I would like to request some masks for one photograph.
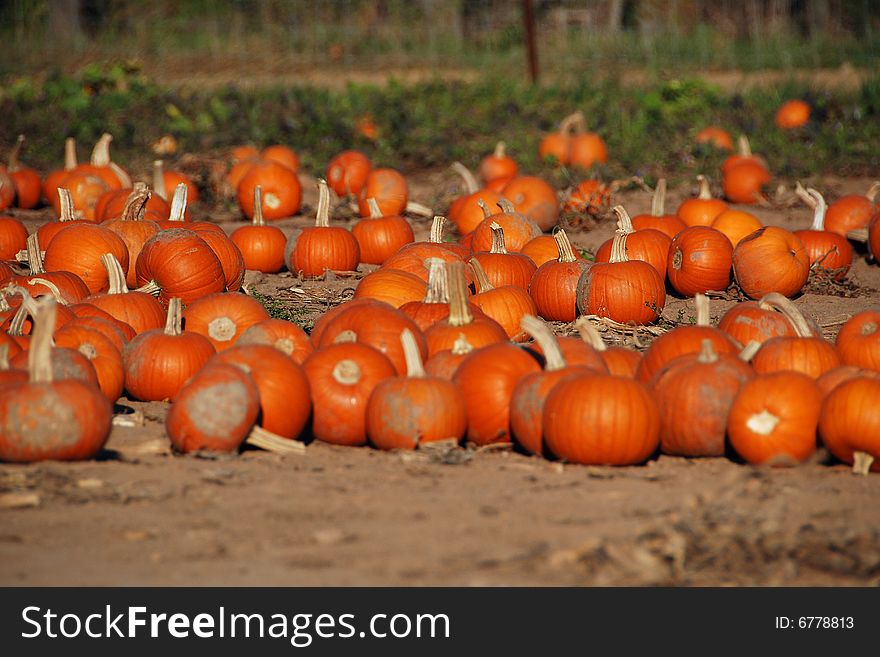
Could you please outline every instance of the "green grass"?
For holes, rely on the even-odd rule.
[[[251,290],[250,295],[264,307],[272,319],[281,319],[296,324],[304,330],[308,332],[313,328],[314,322],[303,317],[302,309],[293,306],[280,299],[262,294]]]

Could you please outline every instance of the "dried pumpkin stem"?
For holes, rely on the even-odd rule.
[[[265,225],[262,206],[262,189],[260,185],[256,185],[254,189],[253,210],[253,217],[252,224],[256,226],[261,226]]]
[[[454,343],[451,351],[453,355],[465,355],[473,351],[474,347],[467,339],[464,333],[459,333],[459,334]]]
[[[803,201],[806,205],[812,209],[815,209],[816,205],[816,201],[807,191],[803,186],[800,181],[797,181],[795,187],[795,195]]]
[[[152,196],[146,185],[139,182],[134,187],[127,199],[121,215],[121,220],[126,221],[142,221],[145,215],[147,203]]]
[[[455,161],[449,167],[460,176],[464,182],[465,188],[468,194],[476,193],[480,187],[473,173],[465,166],[461,162]]]
[[[179,336],[182,332],[182,303],[180,298],[174,297],[169,302],[168,310],[166,318],[166,322],[164,331],[165,335],[174,336]]]
[[[710,301],[707,295],[701,293],[697,293],[694,298],[696,314],[696,326],[710,326]]]
[[[783,314],[790,323],[799,337],[814,337],[815,333],[809,323],[793,302],[779,293],[771,292],[762,297],[759,302],[759,306],[763,309],[770,309],[775,310]]]
[[[478,198],[477,203],[482,210],[484,219],[488,219],[492,214],[491,210],[482,198]]]
[[[319,179],[317,184],[318,188],[319,196],[316,214],[315,227],[329,227],[329,219],[330,197],[328,185],[325,180]]]
[[[880,192],[880,181],[874,181],[866,193],[865,196],[873,203]]]
[[[564,369],[567,365],[558,341],[551,328],[544,322],[538,318],[532,315],[527,314],[522,317],[520,325],[523,330],[533,337],[540,347],[543,353],[545,360],[545,371],[553,371]]]
[[[370,218],[375,219],[382,218],[383,216],[381,209],[378,204],[377,200],[373,197],[367,198],[367,203],[369,210],[370,214]]]
[[[40,248],[39,239],[36,231],[27,237],[26,241],[27,259],[28,266],[31,274],[36,275],[45,273],[43,262],[43,257]]]
[[[25,283],[30,286],[42,285],[48,289],[50,294],[59,305],[68,305],[57,285],[51,281],[47,279],[39,277],[31,277]]]
[[[0,371],[6,371],[10,369],[9,356],[9,344],[3,343],[5,344],[0,344]]]
[[[607,346],[598,331],[589,319],[585,317],[579,317],[576,321],[574,325],[582,340],[598,351],[602,352],[607,350]]]
[[[494,157],[499,159],[506,157],[506,146],[504,141],[497,141],[493,154]]]
[[[745,134],[741,134],[738,138],[738,146],[739,154],[744,157],[752,157],[752,152],[749,140]]]
[[[462,326],[472,323],[473,317],[469,308],[467,296],[467,285],[464,272],[464,262],[446,262],[447,282],[450,308],[447,323],[452,326]]]
[[[446,221],[447,221],[446,217],[439,215],[433,216],[433,218],[428,241],[432,243],[443,243],[443,235]]]
[[[577,111],[565,117],[560,123],[560,133],[567,136],[571,131],[580,132],[585,131],[585,117],[581,111]]]
[[[63,222],[75,220],[77,218],[71,195],[69,190],[65,188],[58,188],[58,193],[60,201],[60,212],[59,221]]]
[[[496,222],[492,222],[490,225],[490,229],[492,234],[492,242],[490,250],[490,253],[497,254],[507,254],[508,252],[505,244],[503,228]]]
[[[516,212],[516,209],[514,205],[509,199],[502,197],[497,203],[498,207],[501,208],[502,212],[506,214],[511,214]]]
[[[854,451],[853,456],[853,474],[862,475],[868,475],[875,459],[871,454],[861,451]]]
[[[425,265],[428,270],[428,277],[426,293],[424,303],[429,304],[448,303],[449,301],[445,264],[444,260],[440,258],[426,258]]]
[[[153,189],[156,194],[163,199],[167,199],[167,192],[164,175],[164,165],[163,160],[159,159],[153,161],[152,177]]]
[[[420,351],[413,334],[410,330],[405,328],[402,332],[400,338],[404,353],[407,370],[407,377],[414,378],[423,378],[427,376],[422,360]]]
[[[699,190],[698,199],[703,200],[711,200],[712,198],[711,192],[708,179],[705,175],[699,174],[697,177],[700,189]]]
[[[153,296],[158,296],[162,290],[158,283],[151,281],[140,287],[135,289],[134,291],[152,295]]]
[[[626,243],[628,235],[620,231],[616,231],[615,235],[612,241],[611,254],[609,261],[611,263],[619,263],[628,262],[628,258],[626,254]]]
[[[171,205],[169,216],[169,221],[176,221],[183,222],[187,205],[187,201],[188,189],[185,183],[181,183],[176,186]]]
[[[73,169],[78,165],[76,151],[76,142],[74,137],[68,137],[65,141],[64,171],[69,171]]]
[[[295,440],[286,438],[273,433],[255,424],[244,442],[249,445],[271,452],[279,454],[294,454],[301,455],[306,453],[307,449],[304,443]]]
[[[762,344],[755,340],[750,340],[746,346],[742,348],[738,355],[739,359],[747,363],[751,361],[760,349]]]
[[[468,262],[473,274],[473,276],[477,293],[482,293],[494,289],[494,287],[489,280],[486,272],[481,263],[473,256]]]
[[[432,209],[422,204],[412,201],[408,201],[405,207],[405,211],[410,214],[425,217],[431,217],[434,213]]]
[[[635,232],[630,215],[628,213],[622,205],[618,205],[612,209],[618,219],[617,224],[617,230],[629,234]]]
[[[827,209],[827,206],[824,198],[820,192],[813,188],[808,188],[807,192],[815,202],[813,222],[812,221],[811,230],[818,231],[825,231],[825,217]]]
[[[25,141],[25,137],[23,134],[19,134],[15,144],[10,153],[7,167],[9,172],[16,172],[21,168],[19,158]]]
[[[557,246],[558,256],[557,261],[567,263],[575,262],[577,259],[569,239],[564,229],[560,229],[552,235]]]
[[[28,360],[29,382],[34,383],[52,383],[53,375],[51,359],[52,337],[55,329],[57,309],[57,303],[50,297],[45,297],[33,303],[33,327],[28,354]],[[21,307],[26,307],[24,302]]]
[[[665,203],[667,188],[666,178],[659,178],[652,198],[651,214],[656,217],[663,216],[665,209]]]
[[[92,152],[90,161],[93,166],[98,167],[106,167],[110,165],[111,161],[109,148],[113,138],[111,134],[107,133],[103,133],[94,146]]]
[[[106,253],[101,256],[101,261],[108,274],[109,285],[108,294],[125,294],[129,292],[127,285],[125,273],[122,269],[121,265],[113,254]]]
[[[718,361],[718,355],[714,348],[711,340],[707,339],[703,339],[701,342],[701,347],[697,361],[704,364],[710,364]]]

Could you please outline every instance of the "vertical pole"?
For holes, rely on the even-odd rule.
[[[525,27],[529,74],[532,84],[537,84],[539,75],[534,17],[532,4],[532,0],[523,0],[523,18]]]

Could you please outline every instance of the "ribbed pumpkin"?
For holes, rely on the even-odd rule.
[[[671,240],[668,253],[668,275],[670,283],[677,292],[687,297],[712,290],[725,291],[730,283],[730,272],[732,264],[733,247],[724,234],[710,227],[702,226],[693,226],[682,231]]]
[[[816,448],[816,432],[822,398],[821,392],[813,379],[799,372],[776,372],[756,376],[742,386],[731,407],[728,419],[728,434],[732,448],[746,461],[753,464],[789,465],[793,462],[803,462],[813,454]]]
[[[125,388],[133,398],[143,401],[153,401],[172,400],[187,380],[199,370],[215,353],[215,349],[207,338],[197,333],[181,330],[181,300],[177,297],[170,299],[165,329],[150,330],[136,336],[126,347],[124,355],[125,373]]]
[[[0,216],[0,260],[14,260],[18,252],[25,249],[28,235],[28,230],[21,221],[11,216]]]
[[[719,214],[712,223],[711,227],[723,233],[728,239],[734,248],[747,236],[760,229],[762,225],[759,219],[750,213],[740,210],[730,209],[726,209]]]
[[[383,216],[375,199],[371,197],[367,201],[371,213],[369,217],[361,220],[353,226],[352,233],[357,241],[360,249],[360,261],[364,263],[381,265],[402,247],[414,240],[412,228],[405,218],[399,215],[393,215]]]
[[[688,354],[674,359],[656,373],[648,384],[660,411],[661,425],[660,435],[661,449],[664,453],[692,457],[724,456],[727,418],[732,403],[742,384],[755,375],[749,365],[734,355],[716,353],[711,340],[703,339],[699,355]]]
[[[206,367],[193,377],[179,392],[175,403],[171,405],[166,418],[166,431],[176,451],[186,453],[201,450],[224,452],[233,452],[239,449],[254,425],[260,410],[260,396],[259,391],[251,376],[240,368],[233,365],[217,363]],[[221,414],[216,409],[224,409]]]
[[[563,205],[564,211],[593,215],[597,215],[611,203],[611,188],[600,180],[588,179],[582,181],[572,188],[565,199]]]
[[[506,154],[506,144],[502,141],[498,141],[492,154],[487,155],[480,160],[479,170],[479,174],[486,183],[490,183],[500,181],[507,181],[516,176],[518,172],[518,166],[515,160]]]
[[[527,256],[520,253],[509,253],[506,248],[504,230],[499,224],[493,222],[490,226],[492,233],[492,245],[489,251],[481,251],[474,254],[473,259],[479,262],[485,272],[490,283],[495,287],[511,285],[527,290],[532,277],[537,268],[534,262]]]
[[[206,336],[218,352],[232,347],[243,332],[252,325],[269,318],[269,314],[261,303],[246,295],[233,293],[217,293],[200,298],[188,306],[183,314],[186,330]]]
[[[295,439],[302,433],[308,421],[311,411],[311,388],[304,369],[290,358],[270,345],[250,344],[252,345],[237,345],[219,353],[208,362],[208,366],[218,363],[232,364],[242,368],[250,374],[259,390],[260,404],[259,425],[266,430],[284,438]]]
[[[103,223],[120,218],[124,213],[132,193],[144,191],[148,188],[145,183],[137,182],[131,190],[127,188],[108,191],[100,197],[95,207],[95,216],[96,220]],[[170,206],[158,192],[154,190],[147,200],[141,218],[154,221],[166,220],[170,212]]]
[[[25,141],[25,135],[19,134],[16,143],[10,153],[7,166],[7,172],[15,190],[16,204],[21,209],[33,209],[39,204],[41,193],[41,183],[40,174],[34,169],[20,163],[20,154]]]
[[[534,301],[539,315],[546,320],[571,322],[576,318],[578,307],[577,295],[578,283],[583,272],[592,267],[592,263],[577,257],[565,231],[561,229],[554,234],[558,252],[557,259],[541,265],[532,276],[529,287],[529,293]]]
[[[657,320],[664,306],[666,298],[664,282],[657,270],[646,262],[636,260],[630,261],[626,255],[627,234],[618,231],[612,246],[612,254],[609,263],[597,263],[583,272],[577,286],[577,305],[581,314],[606,317],[621,323],[646,324]]]
[[[520,379],[528,374],[540,371],[540,364],[529,352],[508,342],[500,342],[473,351],[463,359],[453,376],[453,380],[463,393],[467,408],[468,420],[467,440],[478,445],[510,442],[510,402],[513,390]]]
[[[121,266],[112,254],[106,254],[100,258],[108,273],[109,284],[107,293],[87,297],[87,302],[107,313],[114,318],[131,326],[137,334],[149,330],[161,328],[165,321],[165,312],[159,302],[152,295],[138,291],[129,291]]]
[[[853,259],[853,249],[848,240],[844,236],[825,230],[826,203],[823,196],[816,189],[810,188],[806,190],[816,203],[812,226],[807,230],[801,230],[793,232],[803,244],[809,258],[811,267],[815,270],[831,276],[836,280],[843,280],[851,267]]]
[[[243,256],[237,247],[217,225],[204,222],[195,222],[189,225],[191,230],[201,237],[208,245],[214,253],[220,263],[224,278],[224,289],[229,292],[235,292],[239,290],[244,282],[245,268]]]
[[[763,157],[753,154],[749,140],[745,134],[741,134],[738,138],[738,152],[727,157],[722,163],[721,170],[723,176],[737,166],[744,163],[752,163],[760,166],[769,172],[766,161]]]
[[[92,294],[107,291],[109,285],[108,272],[100,260],[103,255],[110,252],[117,260],[125,272],[129,267],[129,254],[125,242],[115,233],[103,226],[88,224],[76,224],[68,227],[58,233],[45,249],[44,266],[51,271],[68,271],[77,275],[86,285]]]
[[[829,206],[825,218],[825,229],[846,237],[849,232],[867,227],[872,217],[877,213],[876,198],[880,188],[880,181],[875,181],[864,195],[847,195],[840,198]]]
[[[363,186],[358,195],[358,206],[361,217],[370,217],[370,210],[367,200],[374,197],[379,207],[381,216],[401,215],[406,209],[408,201],[408,188],[405,178],[396,170],[389,168],[377,168],[370,171]]]
[[[365,183],[372,166],[367,156],[356,150],[347,150],[340,153],[329,162],[326,174],[328,184],[333,191],[341,198],[348,196],[357,197]]]
[[[617,230],[627,234],[626,249],[626,255],[629,260],[640,260],[649,264],[655,268],[662,279],[666,276],[670,242],[671,241],[668,235],[656,229],[650,228],[636,231],[628,214],[622,206],[616,206],[614,210],[618,217]],[[610,261],[613,238],[603,243],[596,253],[595,262],[606,263]]]
[[[665,178],[659,178],[653,194],[650,214],[642,214],[632,217],[631,222],[636,231],[647,229],[653,229],[658,230],[673,238],[680,232],[686,228],[686,224],[675,214],[665,214],[665,204],[667,185]]]
[[[837,350],[845,364],[880,371],[880,311],[872,310],[866,310],[852,316],[841,328],[836,339]]]
[[[824,398],[837,387],[842,384],[853,379],[862,377],[871,378],[880,378],[880,372],[873,370],[865,369],[850,365],[840,365],[822,374],[816,381]]]
[[[271,221],[295,215],[300,210],[302,195],[301,185],[295,171],[275,161],[264,160],[253,164],[238,184],[236,194],[243,213],[249,219],[253,219],[254,211],[254,195],[257,185],[261,188],[262,211],[265,220]]]
[[[147,292],[158,292],[160,301],[166,304],[173,297],[180,298],[184,306],[208,294],[225,291],[226,281],[220,260],[205,240],[193,231],[182,229],[162,230],[145,243],[136,263],[137,283]]]
[[[426,291],[426,283],[416,275],[401,270],[384,268],[370,273],[360,281],[355,291],[354,298],[361,299],[373,299],[387,303],[397,308],[419,300],[423,297]]]
[[[497,204],[503,212],[490,216],[486,207],[486,218],[474,229],[471,246],[474,252],[486,251],[490,250],[493,242],[493,225],[499,226],[504,230],[506,250],[517,252],[528,242],[541,234],[541,230],[533,220],[516,210],[507,199],[502,198]]]
[[[642,358],[642,353],[625,347],[607,346],[599,333],[590,321],[582,317],[575,322],[575,327],[578,331],[581,342],[595,352],[599,354],[608,371],[611,375],[631,378],[635,378],[637,370]],[[571,364],[588,364],[594,362],[591,354],[587,363],[581,363],[577,360],[571,358],[570,352],[566,352],[566,356]]]
[[[95,370],[101,391],[110,402],[115,402],[122,393],[124,385],[124,370],[122,353],[112,341],[100,332],[86,327],[69,322],[56,331],[53,337],[56,347],[72,349],[77,351],[86,357],[91,363]]]
[[[844,462],[853,465],[853,471],[858,474],[866,474],[870,471],[880,472],[880,414],[877,403],[880,392],[880,379],[860,377],[843,383],[828,394],[822,406],[819,418],[819,431],[823,443],[834,456]]]
[[[485,208],[495,208],[502,197],[499,191],[494,191],[490,189],[481,189],[473,175],[461,162],[454,162],[451,167],[462,179],[467,193],[456,198],[450,206],[448,212],[448,217],[456,226],[459,233],[463,235],[471,233],[485,218],[489,211]]]
[[[439,352],[425,361],[425,367],[426,371],[430,376],[434,376],[448,380],[452,380],[458,367],[467,355],[474,351],[474,347],[467,340],[466,336],[461,332],[452,349]]]
[[[803,244],[796,236],[783,228],[769,226],[762,228],[743,239],[734,249],[733,266],[735,279],[747,296],[757,299],[771,292],[777,292],[787,297],[795,296],[806,284],[809,274],[809,257]]]
[[[501,326],[510,340],[517,342],[527,341],[528,337],[521,328],[521,323],[524,316],[537,314],[537,310],[534,300],[523,288],[513,285],[496,286],[491,283],[477,258],[471,258],[470,265],[474,274],[476,293],[471,300],[483,313]]]
[[[425,332],[425,339],[427,343],[429,357],[441,351],[452,349],[460,335],[464,334],[469,343],[477,348],[498,342],[504,342],[509,338],[504,326],[490,316],[488,308],[482,308],[484,315],[475,317],[469,307],[463,263],[447,263],[447,287],[449,295],[449,311],[447,316],[431,325]],[[477,295],[473,298],[476,304]]]
[[[556,225],[559,213],[559,203],[556,192],[548,183],[541,178],[534,176],[518,176],[511,179],[502,189],[502,196],[513,204],[514,211],[525,216],[537,225],[539,229],[535,236],[542,231],[549,231]],[[510,244],[511,250],[519,250],[519,245],[515,248]],[[504,213],[510,212],[502,206]],[[508,226],[499,221],[507,230]]]
[[[81,312],[86,308],[91,309],[85,312],[96,311],[94,315],[90,314],[77,315],[75,319],[65,324],[63,328],[87,328],[100,333],[108,339],[122,355],[126,344],[135,336],[133,330],[127,331],[122,327],[130,327],[106,314],[106,318],[101,315],[102,311],[89,304],[85,303],[77,306],[77,310]]]
[[[764,198],[762,187],[771,181],[772,177],[765,167],[755,162],[748,161],[734,166],[724,173],[722,183],[725,196],[734,203],[749,204],[754,204]]]
[[[777,293],[769,293],[757,301],[747,301],[736,304],[720,319],[718,327],[742,345],[748,345],[751,341],[761,344],[771,338],[780,336],[794,336],[798,334],[795,324],[799,322],[808,322],[789,299]]]
[[[129,262],[126,272],[126,283],[133,287],[137,285],[136,268],[136,261],[146,241],[158,233],[160,229],[159,225],[153,221],[145,220],[145,214],[149,201],[152,197],[145,185],[138,183],[128,196],[120,217],[104,222],[103,226],[120,237],[125,244],[129,257]]]
[[[534,263],[536,267],[540,267],[546,263],[557,260],[559,256],[558,246],[553,235],[541,235],[531,240],[525,244],[519,254],[529,257]],[[572,250],[572,253],[576,259],[582,259],[583,257],[578,250]]]
[[[383,309],[393,308],[390,304],[372,299],[366,298],[353,299],[329,308],[315,320],[314,324],[310,333],[310,339],[316,348],[326,328],[336,317],[346,312],[352,308],[360,306],[367,307],[376,307]]]
[[[310,338],[299,326],[286,320],[270,318],[257,322],[246,329],[236,341],[236,345],[264,344],[272,346],[293,359],[296,363],[301,364],[315,350]]]
[[[312,432],[316,439],[330,443],[342,445],[363,445],[367,443],[366,422],[366,410],[369,399],[377,385],[382,381],[399,375],[391,361],[381,352],[366,344],[355,342],[343,342],[328,345],[315,351],[302,365],[313,393],[314,411],[312,421]],[[402,346],[398,344],[398,351],[403,352]]]
[[[676,213],[686,226],[710,226],[716,217],[728,208],[727,204],[720,199],[712,197],[708,179],[703,175],[698,175],[697,179],[700,187],[698,197],[684,200],[678,208]]]
[[[326,270],[337,271],[354,271],[360,260],[360,251],[357,240],[350,232],[343,228],[329,226],[329,213],[330,205],[329,190],[325,181],[318,180],[319,198],[315,226],[305,228],[297,235],[292,236],[288,242],[285,256],[288,269],[293,273],[301,272],[304,277],[323,277]]]
[[[287,239],[284,233],[278,227],[265,224],[262,209],[262,189],[258,184],[254,189],[254,207],[252,225],[238,227],[230,236],[231,241],[235,244],[242,256],[245,268],[266,273],[276,273],[282,270],[285,264],[285,250]]]
[[[56,380],[51,361],[51,347],[56,302],[50,298],[37,302],[33,343],[28,353],[28,381],[4,386],[0,395],[0,462],[30,462],[46,460],[79,460],[92,458],[102,449],[112,429],[112,407],[96,385],[73,379]]]
[[[427,375],[414,336],[407,328],[401,334],[401,340],[407,363],[406,376],[384,379],[377,384],[369,398],[366,410],[366,431],[369,442],[381,449],[414,449],[424,443],[450,439],[458,441],[464,436],[467,424],[465,402],[459,389],[449,380]]]
[[[638,382],[627,378],[589,373],[573,377],[560,382],[549,394],[544,404],[543,425],[544,441],[550,452],[563,461],[588,465],[628,465],[642,463],[655,453],[659,444],[660,418],[656,403],[645,386]]]

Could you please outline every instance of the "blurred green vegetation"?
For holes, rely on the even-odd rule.
[[[4,119],[0,152],[7,152],[19,132],[29,137],[24,161],[44,169],[61,164],[64,136],[74,136],[80,144],[81,157],[104,130],[114,135],[113,157],[123,164],[145,166],[152,158],[149,145],[167,133],[178,139],[181,152],[206,152],[243,143],[292,145],[300,154],[306,171],[321,173],[332,155],[346,148],[362,148],[376,163],[406,170],[440,167],[458,159],[472,167],[502,139],[527,171],[551,173],[552,169],[537,161],[537,144],[543,132],[554,130],[561,118],[576,110],[584,111],[590,128],[604,136],[612,159],[601,173],[613,176],[664,174],[690,176],[700,171],[716,171],[723,154],[694,145],[693,136],[710,123],[751,137],[753,149],[765,156],[774,172],[785,177],[825,172],[876,175],[880,162],[880,77],[873,77],[852,92],[819,93],[793,82],[732,95],[698,80],[672,79],[642,86],[624,86],[611,80],[534,87],[502,77],[473,83],[437,80],[408,84],[392,80],[385,86],[352,85],[336,90],[303,86],[249,89],[232,86],[210,90],[167,88],[144,76],[135,66],[119,65],[90,65],[74,75],[53,74],[45,78],[20,77],[0,88],[0,110]],[[814,107],[813,118],[805,129],[786,132],[774,127],[773,116],[782,100],[804,97]],[[375,141],[362,136],[356,128],[359,117],[371,116],[379,134]]]

